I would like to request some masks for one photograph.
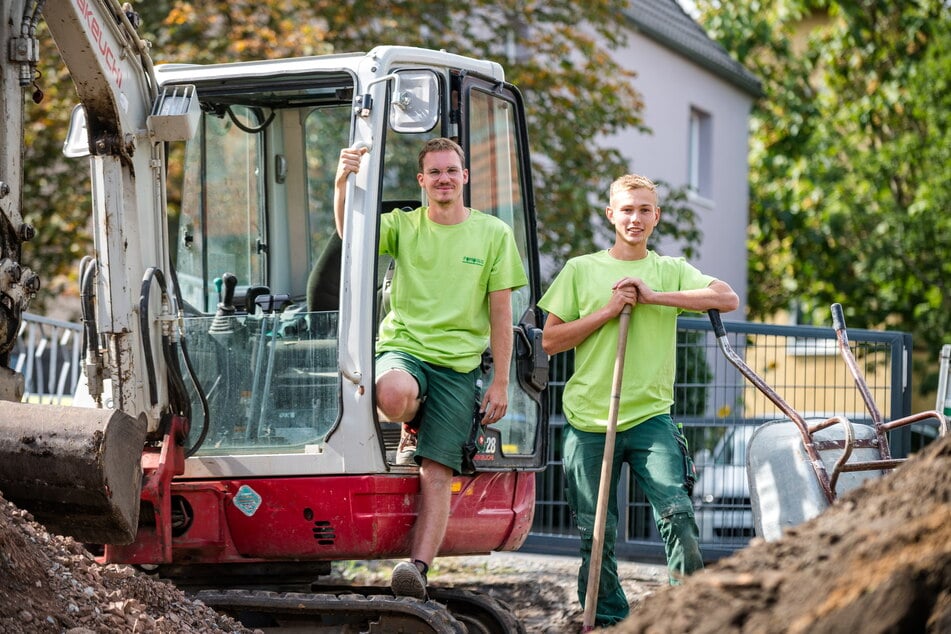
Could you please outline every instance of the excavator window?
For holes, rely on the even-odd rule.
[[[340,147],[347,142],[350,108],[339,101],[280,108],[262,101],[251,106],[229,103],[225,117],[220,108],[206,107],[199,132],[185,148],[180,207],[175,223],[177,274],[184,302],[198,315],[186,319],[186,344],[208,402],[209,425],[205,428],[202,407],[193,402],[192,444],[201,432],[206,435],[197,451],[197,456],[316,452],[339,417],[339,384],[337,331],[340,253],[332,216],[332,180]],[[293,271],[309,268],[318,273],[295,284]]]
[[[520,135],[514,94],[474,78],[465,78],[462,89],[465,122],[463,144],[469,151],[470,192],[471,206],[501,219],[510,225],[525,269],[531,279],[537,279],[532,257],[535,236],[528,228],[530,184],[522,168],[527,150],[525,139]],[[499,432],[499,442],[503,459],[517,464],[520,456],[527,456],[526,462],[531,462],[545,445],[538,422],[542,404],[539,390],[521,379],[531,370],[523,367],[525,361],[522,352],[526,329],[525,320],[530,320],[533,288],[531,284],[512,292],[512,303],[516,348],[510,369],[509,408],[505,418],[492,427]]]
[[[187,144],[176,244],[176,262],[178,278],[184,300],[204,313],[212,313],[219,300],[219,293],[213,280],[227,272],[236,275],[239,284],[245,287],[264,284],[265,264],[260,245],[264,243],[264,186],[259,166],[264,147],[260,135],[250,134],[237,127],[229,117],[204,116],[196,139]],[[262,122],[256,110],[232,105],[231,110],[247,122]]]

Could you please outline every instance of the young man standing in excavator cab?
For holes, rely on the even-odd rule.
[[[508,405],[508,373],[513,347],[511,291],[528,283],[510,227],[501,220],[464,206],[463,193],[468,177],[463,149],[451,139],[437,138],[426,142],[419,154],[417,179],[429,203],[410,212],[395,211],[381,215],[379,252],[393,257],[396,263],[390,295],[391,310],[381,323],[376,352],[376,406],[381,419],[418,425],[415,437],[404,428],[398,453],[409,454],[419,467],[420,503],[412,537],[410,561],[396,564],[390,585],[396,595],[426,599],[426,574],[445,536],[450,510],[452,477],[462,469],[462,449],[470,431],[483,351],[489,346],[496,371],[481,401],[482,425],[492,424],[504,418]],[[347,177],[358,172],[366,148],[341,150],[335,182],[335,216],[338,233],[342,238]],[[417,445],[414,452],[405,450],[414,439]]]
[[[671,418],[676,352],[677,315],[682,311],[735,310],[739,299],[728,284],[700,272],[680,257],[663,257],[648,248],[648,239],[661,218],[654,183],[642,175],[626,175],[612,182],[606,216],[615,229],[615,243],[610,249],[570,259],[537,305],[549,313],[544,327],[543,346],[548,355],[575,348],[575,371],[564,388],[563,407],[567,422],[563,437],[563,461],[567,482],[567,500],[581,534],[581,565],[578,577],[579,600],[584,608],[608,419],[619,330],[619,315],[626,304],[632,307],[618,410],[617,431],[608,499],[595,625],[611,625],[628,616],[629,606],[619,580],[614,549],[617,534],[618,512],[616,493],[621,464],[627,461],[636,481],[649,500],[665,549],[671,584],[703,566],[690,494],[692,467],[683,436]]]

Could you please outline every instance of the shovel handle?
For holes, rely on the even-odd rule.
[[[632,310],[631,304],[625,304],[619,316],[619,328],[611,395],[599,487],[599,491],[593,532],[591,557],[589,563],[589,572],[585,598],[582,632],[593,631],[599,590],[601,565],[603,557],[603,547],[608,501],[611,485],[611,480],[618,415],[629,324]]]

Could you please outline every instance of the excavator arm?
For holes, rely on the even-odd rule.
[[[0,368],[0,400],[19,401],[23,394],[23,378],[9,369],[9,358],[16,340],[22,313],[39,287],[39,278],[29,269],[24,270],[21,264],[22,243],[34,234],[33,228],[24,222],[21,211],[22,193],[23,121],[22,111],[24,87],[31,85],[36,57],[36,45],[35,32],[37,16],[15,2],[4,4],[3,25],[6,60],[0,68],[0,147],[4,148],[0,160],[0,259]]]
[[[158,446],[169,429],[187,430],[189,401],[169,347],[176,339],[177,303],[173,277],[169,275],[165,190],[164,142],[188,137],[199,114],[182,93],[160,98],[147,47],[135,31],[136,16],[113,0],[13,0],[4,4],[0,36],[3,40],[2,93],[0,200],[3,216],[0,226],[0,360],[6,364],[24,310],[40,285],[37,276],[21,265],[21,243],[34,233],[24,220],[22,147],[25,93],[33,85],[41,50],[35,31],[42,16],[72,78],[85,120],[93,193],[94,256],[84,259],[81,274],[86,350],[85,371],[93,407],[58,407],[17,403],[4,407],[0,416],[0,489],[7,498],[30,511],[54,531],[73,535],[85,541],[127,543],[135,537],[142,486],[142,457],[147,438]],[[22,380],[9,372],[0,377],[0,397],[19,402]]]

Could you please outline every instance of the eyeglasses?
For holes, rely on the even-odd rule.
[[[443,174],[444,174],[451,178],[458,178],[462,177],[463,171],[461,168],[455,167],[451,167],[444,170],[432,169],[426,170],[424,173],[428,178],[437,179],[441,178]]]

